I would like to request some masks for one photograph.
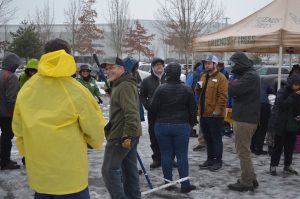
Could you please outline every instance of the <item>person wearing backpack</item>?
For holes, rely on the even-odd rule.
[[[22,62],[19,56],[13,53],[7,53],[4,58],[2,63],[2,67],[0,71],[0,126],[2,134],[1,135],[1,170],[6,170],[19,169],[20,167],[16,162],[11,160],[10,157],[12,145],[12,140],[14,136],[12,129],[12,118],[15,104],[17,95],[19,90],[19,85],[17,76],[14,73],[19,66]]]

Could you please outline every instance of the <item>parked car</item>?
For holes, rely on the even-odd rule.
[[[151,71],[151,64],[145,63],[143,63],[139,65],[139,70],[143,71],[148,72],[150,73]]]
[[[276,91],[278,87],[278,69],[280,69],[276,66],[265,66],[263,67],[257,70],[257,71],[261,78],[265,80],[269,85],[272,89],[273,87],[274,91]],[[281,87],[285,85],[290,71],[289,68],[285,67],[282,67],[281,70]]]

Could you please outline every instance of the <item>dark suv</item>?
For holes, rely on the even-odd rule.
[[[276,91],[277,90],[278,80],[278,67],[276,66],[267,66],[257,69],[257,71],[261,78],[265,80],[269,85],[272,88]],[[285,85],[290,71],[289,68],[283,67],[281,69],[281,86]]]

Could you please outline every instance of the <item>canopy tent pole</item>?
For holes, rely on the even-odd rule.
[[[283,57],[283,49],[282,45],[280,45],[279,50],[279,58],[278,73],[278,79],[277,90],[279,90],[281,86],[281,73]]]

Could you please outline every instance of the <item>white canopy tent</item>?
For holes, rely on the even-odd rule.
[[[193,52],[234,52],[238,51],[264,53],[279,53],[279,67],[282,67],[282,54],[288,52],[288,50],[292,49],[294,53],[300,53],[300,0],[274,0],[274,1],[251,15],[236,23],[218,32],[197,38],[193,42]],[[281,70],[278,70],[278,85],[280,85]]]

